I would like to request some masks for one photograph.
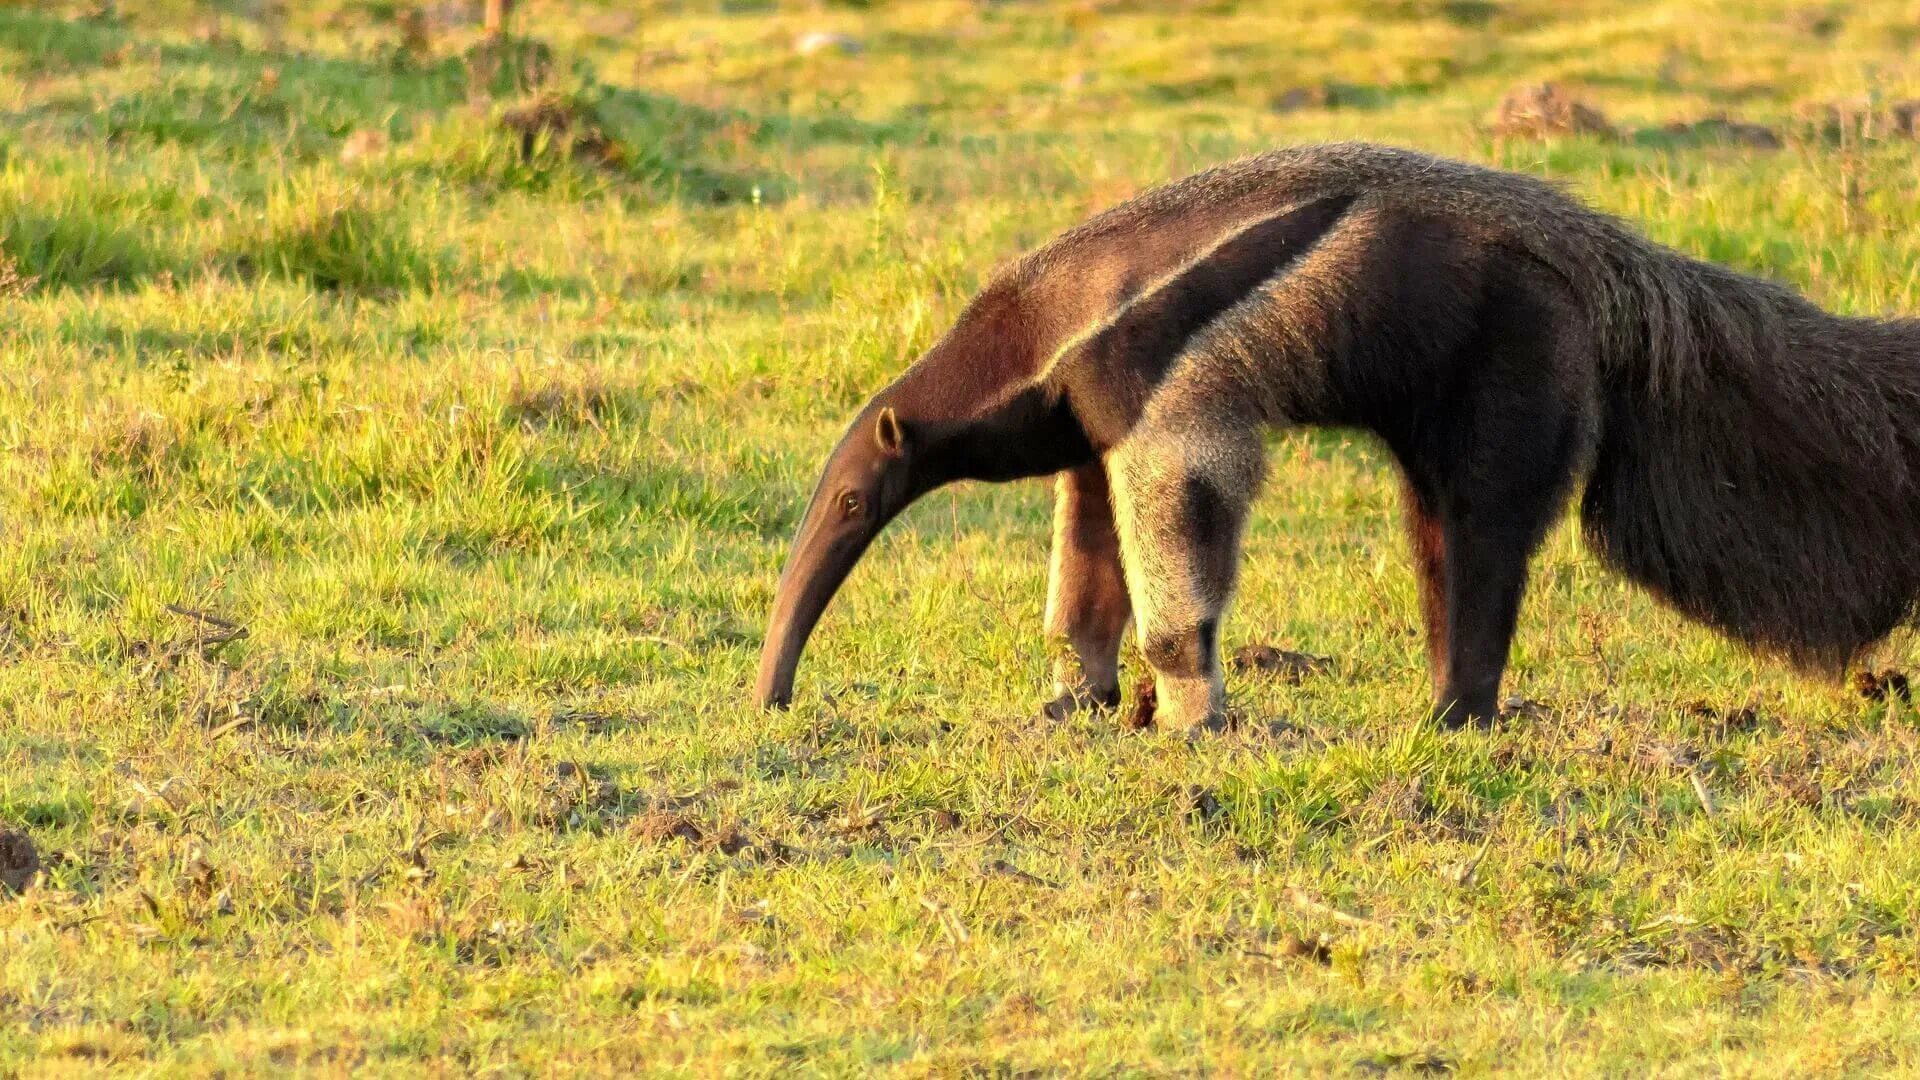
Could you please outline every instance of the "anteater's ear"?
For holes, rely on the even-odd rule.
[[[876,419],[875,434],[876,443],[880,451],[887,456],[896,458],[903,457],[906,451],[906,434],[902,425],[892,407],[884,407]]]

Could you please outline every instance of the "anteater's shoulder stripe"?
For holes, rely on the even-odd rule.
[[[1310,250],[1337,225],[1357,197],[1343,194],[1320,197],[1229,229],[1190,261],[1151,281],[1104,316],[1063,341],[1037,375],[1036,382],[1047,382],[1061,363],[1083,354],[1124,362],[1154,380],[1193,335]]]

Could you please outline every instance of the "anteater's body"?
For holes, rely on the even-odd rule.
[[[1832,317],[1785,289],[1668,251],[1537,180],[1375,145],[1292,148],[1237,162],[1154,190],[1074,228],[996,275],[947,336],[866,407],[828,464],[784,575],[761,670],[760,698],[784,702],[806,634],[875,531],[915,497],[950,480],[1060,475],[1047,632],[1067,645],[1056,709],[1117,699],[1117,651],[1130,617],[1156,676],[1162,717],[1178,725],[1216,722],[1225,710],[1216,639],[1262,467],[1263,431],[1300,424],[1352,426],[1376,433],[1400,462],[1438,708],[1451,721],[1492,715],[1532,552],[1579,486],[1586,535],[1604,558],[1693,617],[1804,666],[1833,669],[1914,616],[1920,572],[1920,323]]]

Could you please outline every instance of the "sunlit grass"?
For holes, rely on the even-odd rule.
[[[1278,437],[1226,646],[1268,641],[1334,658],[1300,685],[1236,678],[1249,730],[1198,745],[1095,718],[1039,725],[1048,492],[1039,484],[940,492],[895,524],[854,577],[809,651],[793,711],[761,714],[745,698],[775,575],[819,459],[857,404],[934,340],[993,266],[1098,208],[1219,159],[1305,138],[1380,138],[1553,178],[1679,249],[1782,279],[1847,313],[1920,312],[1920,143],[1836,144],[1794,126],[1801,102],[1920,95],[1912,13],[1760,3],[848,4],[526,4],[521,26],[550,48],[548,87],[619,152],[543,134],[529,152],[499,120],[534,97],[467,62],[477,29],[433,15],[424,54],[383,4],[195,5],[0,7],[0,510],[0,825],[26,834],[49,863],[38,888],[0,903],[0,1071],[551,1070],[1152,1073],[1457,1069],[1468,1072],[1894,1072],[1914,1069],[1920,819],[1912,708],[1801,680],[1673,617],[1599,568],[1566,525],[1538,559],[1509,689],[1544,708],[1491,734],[1420,729],[1425,672],[1386,455],[1338,431]],[[1560,78],[1610,115],[1621,139],[1496,140],[1485,120],[1511,85]],[[1686,142],[1660,128],[1724,110],[1783,132],[1777,152]],[[862,48],[799,55],[795,38],[815,28],[850,33]],[[1911,663],[1902,639],[1875,666]]]

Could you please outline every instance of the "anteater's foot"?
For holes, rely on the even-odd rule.
[[[1162,677],[1156,681],[1153,721],[1163,731],[1183,732],[1192,737],[1224,733],[1229,727],[1224,688],[1218,681],[1205,678],[1188,678],[1178,679]]]
[[[1184,730],[1189,741],[1197,741],[1201,739],[1225,734],[1232,729],[1233,723],[1227,712],[1223,710],[1208,715],[1192,725],[1187,726]]]
[[[1436,703],[1430,713],[1429,721],[1432,725],[1447,730],[1458,730],[1466,728],[1491,729],[1500,714],[1492,696],[1481,698],[1456,698]]]
[[[1060,694],[1042,707],[1042,718],[1056,722],[1063,721],[1078,711],[1086,711],[1097,714],[1113,710],[1119,706],[1121,699],[1120,691],[1117,685],[1110,688],[1098,689],[1083,686],[1075,688],[1061,688]]]

